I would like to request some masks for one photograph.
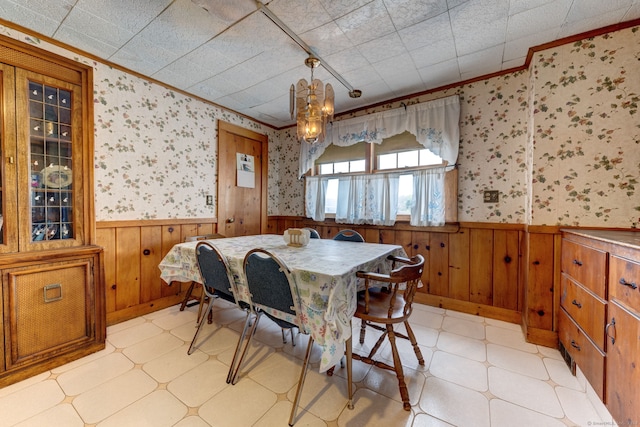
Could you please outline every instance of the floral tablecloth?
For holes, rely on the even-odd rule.
[[[358,284],[355,272],[360,270],[388,273],[392,264],[386,259],[388,255],[407,256],[402,246],[394,245],[348,242],[325,239],[312,239],[306,247],[291,247],[286,245],[281,235],[256,235],[219,239],[207,240],[225,255],[236,281],[241,300],[248,301],[248,291],[243,271],[243,259],[247,252],[254,248],[263,248],[278,256],[290,269],[301,295],[304,325],[318,345],[322,346],[322,356],[320,364],[320,373],[339,363],[344,351],[344,343],[351,335],[350,321],[356,309]],[[201,279],[195,253],[196,242],[188,242],[175,245],[160,263],[161,278],[169,284],[174,281],[195,281],[201,284]]]

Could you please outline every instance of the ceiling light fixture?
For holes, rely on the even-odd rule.
[[[310,144],[320,143],[324,141],[326,134],[326,126],[333,119],[334,109],[334,92],[332,87],[328,82],[323,88],[323,83],[318,79],[314,79],[313,74],[314,69],[320,65],[320,60],[311,54],[305,61],[305,65],[311,69],[311,78],[309,83],[304,79],[300,79],[295,87],[292,83],[290,90],[290,108],[291,118],[294,119],[294,113],[297,121],[297,136],[299,141],[304,141]]]

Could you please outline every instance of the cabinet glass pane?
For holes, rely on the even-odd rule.
[[[29,82],[30,145],[31,189],[31,207],[32,241],[59,240],[73,238],[73,206],[71,121],[71,92],[36,82]]]

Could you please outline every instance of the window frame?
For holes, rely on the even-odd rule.
[[[356,172],[341,172],[330,174],[322,174],[320,171],[323,163],[318,163],[319,159],[314,163],[314,167],[309,171],[308,175],[315,176],[322,176],[331,179],[338,179],[341,177],[349,176],[368,175],[391,173],[408,174],[415,171],[434,169],[440,168],[448,166],[448,162],[444,160],[439,164],[435,164],[387,169],[378,169],[378,156],[375,152],[375,146],[380,144],[369,143],[365,142],[365,170]],[[455,219],[450,222],[457,222],[457,208],[455,210],[455,216],[448,215],[450,209],[453,204],[447,203],[445,210],[445,219],[448,224],[450,218]],[[410,222],[410,214],[398,214],[396,221],[405,222]],[[448,176],[451,171],[445,171],[445,198],[451,194],[447,190],[449,186],[446,181]],[[457,207],[457,172],[455,175],[455,206]],[[325,211],[325,218],[335,219],[335,213],[329,213]],[[426,148],[420,148],[413,146],[404,151],[418,151]],[[334,163],[339,163],[339,161],[325,162],[324,164]],[[454,164],[453,170],[457,170]],[[349,162],[354,160],[343,160]],[[394,151],[397,153],[403,151]]]

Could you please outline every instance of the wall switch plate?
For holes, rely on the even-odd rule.
[[[498,203],[499,201],[499,191],[497,190],[485,190],[484,193],[484,198],[483,196],[484,203]]]
[[[213,196],[211,195],[206,195],[206,205],[213,205]]]

